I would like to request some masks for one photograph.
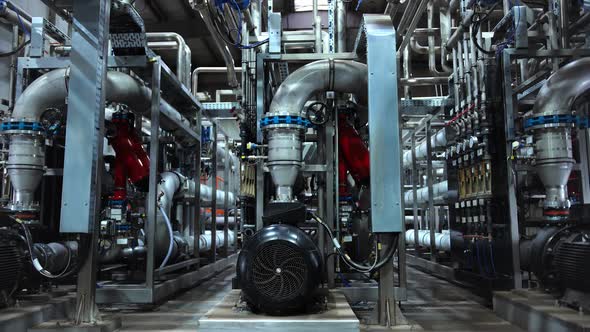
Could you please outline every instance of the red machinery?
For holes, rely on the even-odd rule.
[[[138,188],[143,191],[147,190],[147,181],[149,173],[150,160],[148,155],[141,143],[140,137],[137,134],[132,124],[132,119],[128,113],[114,113],[112,121],[115,128],[115,134],[109,138],[109,142],[115,151],[116,155],[113,172],[115,187],[111,200],[125,200],[127,196],[126,192],[127,179]]]

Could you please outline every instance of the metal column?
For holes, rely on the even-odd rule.
[[[376,233],[382,233],[381,237],[385,243],[389,244],[394,236],[400,237],[400,242],[405,239],[399,234],[403,229],[404,215],[402,203],[402,186],[401,182],[402,164],[400,158],[402,152],[399,125],[398,99],[397,92],[397,72],[395,32],[390,17],[386,15],[364,15],[364,19],[367,48],[369,114],[369,139],[371,146],[370,154],[371,194],[371,209],[372,231]],[[392,325],[396,323],[396,300],[394,294],[393,271],[393,261],[380,269],[378,316],[380,325]]]
[[[211,155],[211,168],[212,172],[211,179],[211,233],[210,231],[211,236],[210,263],[214,263],[217,259],[216,255],[217,245],[216,232],[216,228],[217,192],[217,149],[218,145],[217,136],[217,124],[214,122],[212,122],[211,131],[212,140]]]
[[[223,229],[224,237],[224,244],[223,242],[224,250],[224,257],[227,257],[229,253],[228,236],[229,227],[228,210],[228,206],[230,174],[230,150],[228,144],[228,137],[224,136],[225,141],[224,172],[223,171],[224,177],[224,225]],[[216,218],[212,218],[212,227],[215,227],[216,223]],[[234,228],[236,227],[237,219],[237,215],[234,218]]]
[[[158,184],[159,171],[157,162],[150,163],[149,178],[149,186],[147,206],[148,218],[147,232],[148,248],[146,270],[146,287],[151,293],[153,298],[154,283],[155,255],[155,239],[157,216],[158,202],[158,194],[157,190]],[[152,88],[150,119],[151,123],[150,132],[150,147],[149,152],[150,156],[150,160],[155,161],[159,160],[160,148],[159,132],[160,120],[159,108],[160,102],[160,90],[161,68],[160,59],[158,56],[152,64]]]
[[[428,222],[430,234],[430,261],[436,262],[437,258],[436,254],[435,237],[435,217],[433,185],[433,178],[434,174],[432,164],[432,148],[431,139],[432,135],[431,124],[430,120],[428,120],[425,127],[426,135],[427,159],[427,173],[428,199]]]
[[[105,88],[107,65],[109,28],[110,20],[110,1],[106,0],[87,1],[83,0],[74,0],[73,5],[75,10],[71,57],[70,75],[68,84],[77,88],[69,90],[67,128],[64,167],[64,173],[69,175],[63,178],[63,187],[60,231],[64,233],[84,233],[80,257],[81,265],[78,276],[76,324],[96,322],[98,312],[95,302],[98,236],[101,187],[100,183],[103,166],[103,155]]]
[[[522,275],[520,265],[520,247],[519,245],[520,241],[516,193],[515,186],[515,179],[510,160],[505,165],[507,168],[507,182],[508,203],[510,226],[510,236],[512,252],[512,263],[514,288],[518,289],[522,288]],[[506,140],[506,156],[512,155],[512,143],[515,137],[514,120],[514,96],[512,92],[511,71],[511,54],[504,50],[503,57],[504,91],[505,100],[504,115],[504,120]]]

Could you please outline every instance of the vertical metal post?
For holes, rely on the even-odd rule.
[[[103,155],[105,88],[107,65],[109,26],[110,20],[110,1],[106,0],[92,1],[74,0],[73,4],[75,12],[74,21],[75,29],[72,36],[71,68],[68,85],[77,87],[68,91],[68,112],[64,172],[67,176],[63,180],[62,208],[60,226],[61,232],[70,233],[85,233],[80,249],[80,269],[78,273],[77,294],[77,312],[75,323],[93,323],[97,318],[98,310],[95,303],[97,256],[101,187],[101,177],[103,165]]]
[[[201,225],[202,221],[201,218],[200,195],[200,185],[201,163],[201,142],[199,141],[198,145],[195,147],[194,166],[195,195],[193,203],[193,207],[191,215],[191,220],[193,223],[193,230],[194,242],[193,246],[194,250],[193,256],[197,259],[198,266],[200,266],[200,245]],[[198,128],[200,128],[200,115],[198,115]]]
[[[579,144],[580,166],[581,178],[583,179],[582,183],[583,203],[586,204],[590,204],[590,162],[589,158],[590,140],[590,130],[586,129],[580,129],[578,134]]]
[[[510,162],[508,160],[505,164],[507,177],[507,200],[509,212],[508,215],[510,223],[510,235],[512,254],[512,264],[514,288],[518,289],[522,288],[522,277],[520,265],[520,245],[519,247],[520,240],[518,220],[517,204],[515,186],[515,180]],[[512,154],[512,143],[515,137],[514,120],[514,96],[511,83],[511,55],[509,50],[504,50],[502,57],[503,57],[504,94],[505,98],[504,116],[504,120],[506,140],[506,155],[509,156]]]
[[[224,168],[224,222],[224,226],[223,230],[224,234],[224,249],[225,257],[227,257],[229,252],[228,250],[229,246],[228,243],[229,221],[228,214],[229,206],[228,206],[230,175],[230,158],[228,137],[225,135],[225,145]],[[234,216],[234,227],[236,227],[235,223],[237,218]]]
[[[211,226],[211,239],[210,260],[211,264],[215,262],[217,258],[216,256],[217,244],[216,225],[217,198],[217,150],[218,144],[217,131],[217,127],[216,123],[212,122],[211,132],[212,138],[211,165],[212,174],[211,177]]]
[[[326,183],[325,198],[325,219],[330,228],[339,230],[339,221],[336,216],[339,207],[337,202],[335,202],[335,191],[337,191],[337,181],[335,184],[335,178],[334,174],[337,173],[334,168],[334,159],[338,159],[334,152],[335,150],[334,144],[335,128],[334,122],[330,122],[325,125],[325,136],[323,137],[325,144],[325,160],[326,168],[325,179]],[[335,279],[335,263],[332,254],[327,262],[328,287],[332,288],[335,287],[334,281]],[[331,241],[325,241],[325,250],[329,253],[333,252],[333,246]],[[340,238],[340,234],[337,230],[334,235],[335,237]]]
[[[430,234],[430,261],[436,261],[437,257],[436,253],[435,238],[435,217],[434,204],[433,181],[433,177],[434,175],[432,163],[432,146],[431,141],[432,135],[431,124],[430,120],[428,120],[425,127],[426,132],[427,164],[427,174],[428,196],[428,222]]]
[[[151,86],[152,90],[150,119],[151,123],[150,132],[150,147],[149,152],[151,160],[149,174],[149,186],[147,206],[148,219],[147,234],[148,251],[146,269],[146,286],[151,292],[152,299],[153,298],[155,262],[155,238],[158,207],[157,201],[158,199],[158,178],[159,174],[158,163],[160,152],[159,127],[160,119],[159,115],[160,95],[161,65],[160,58],[156,57],[153,61],[152,66],[152,82]]]
[[[257,136],[257,142],[262,145],[263,141],[263,134],[260,127],[260,121],[265,110],[265,99],[264,90],[266,81],[264,64],[264,58],[262,54],[259,54],[256,59],[256,108],[257,116],[256,120]],[[256,193],[255,197],[256,201],[256,229],[257,231],[263,228],[263,224],[262,217],[264,213],[264,171],[262,162],[256,165]]]
[[[417,189],[418,185],[419,178],[418,173],[416,155],[416,136],[414,131],[411,137],[411,144],[412,166],[412,172],[411,170],[412,178],[412,185],[413,203],[412,205],[413,209],[413,213],[414,221],[413,219],[414,227],[414,248],[416,256],[420,256],[419,245],[419,237],[420,221],[418,217]]]

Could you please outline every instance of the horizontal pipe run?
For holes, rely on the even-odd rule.
[[[441,233],[435,232],[435,249],[440,251],[451,252],[451,240],[449,231],[444,231]],[[430,234],[430,230],[418,230],[418,246],[429,248],[431,246],[430,241],[431,241]],[[406,245],[415,245],[415,229],[410,229],[405,232]]]

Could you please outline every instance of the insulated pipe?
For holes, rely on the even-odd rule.
[[[6,165],[15,193],[12,204],[12,210],[35,210],[39,208],[33,202],[34,193],[42,177],[45,162],[44,153],[44,141],[42,135],[37,135],[25,133],[11,134],[9,150],[9,157]],[[40,123],[41,114],[50,108],[56,108],[64,105],[68,94],[68,69],[56,69],[40,77],[30,84],[15,103],[11,121]],[[151,104],[151,90],[129,75],[121,72],[109,71],[107,75],[106,85],[107,101],[125,104],[141,115],[149,112]],[[172,106],[162,99],[160,105],[160,109],[163,115],[161,119],[161,127],[166,130],[174,132],[177,128],[175,122],[170,119],[189,124]]]
[[[228,68],[226,67],[197,67],[192,73],[192,91],[195,96],[198,91],[199,74],[212,73],[228,73]],[[232,69],[236,72],[241,72],[243,68],[239,67],[235,67]]]
[[[436,64],[436,53],[437,48],[435,46],[435,35],[430,35],[426,38],[428,38],[428,56],[429,70],[432,75],[437,76],[442,76],[449,77],[450,72],[445,71],[438,71]],[[427,24],[429,29],[434,28],[434,0],[429,0],[427,7]],[[439,49],[440,52],[440,46]]]
[[[454,197],[457,193],[448,190],[448,181],[443,181],[438,183],[433,184],[433,196],[436,201],[445,201]],[[428,187],[422,187],[417,190],[417,204],[424,204],[428,202]],[[409,190],[404,193],[404,202],[406,205],[410,205],[414,203],[413,196],[413,190]]]
[[[571,136],[571,128],[569,124],[561,124],[561,126],[542,126],[534,128],[535,136],[536,170],[545,186],[546,196],[544,203],[545,216],[567,215],[570,205],[567,195],[566,186],[574,163]],[[590,58],[583,58],[570,63],[553,73],[538,93],[532,112],[532,117],[570,115],[576,99],[590,91]]]
[[[449,252],[451,249],[451,245],[450,232],[447,230],[443,230],[443,233],[434,233],[435,245],[436,250]],[[431,239],[430,236],[430,230],[418,230],[418,246],[426,247],[429,248]],[[415,244],[415,229],[407,230],[405,234],[406,244],[411,245]]]
[[[199,236],[199,252],[206,252],[211,250],[212,239],[211,238],[211,231],[207,230],[203,234]],[[224,246],[225,238],[224,232],[216,232],[216,248],[221,248]],[[233,232],[228,232],[228,245],[233,245],[236,239],[234,236]],[[188,242],[189,246],[189,252],[194,252],[194,237],[191,236]]]
[[[446,133],[445,129],[440,129],[436,134],[431,136],[431,147],[433,148],[447,146]],[[415,148],[416,159],[421,160],[427,157],[427,143],[425,139],[422,143],[418,144]],[[403,156],[403,167],[408,168],[412,167],[412,153],[411,149],[404,151]]]
[[[177,76],[180,82],[190,89],[191,60],[192,56],[191,51],[184,39],[181,35],[177,33],[167,32],[150,32],[146,34],[148,42],[153,41],[171,41],[176,43],[177,56],[176,63]]]

